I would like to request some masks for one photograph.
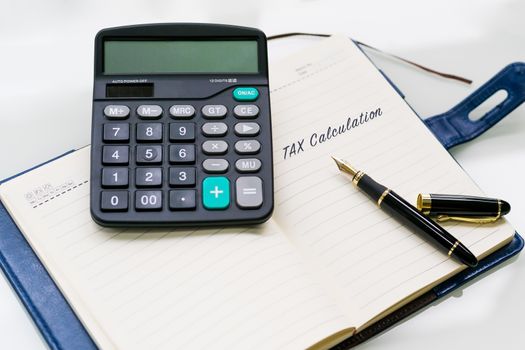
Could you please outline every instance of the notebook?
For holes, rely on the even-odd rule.
[[[273,218],[259,226],[167,230],[121,229],[102,228],[92,221],[89,212],[89,147],[78,150],[0,185],[0,199],[98,347],[105,349],[160,349],[187,348],[244,349],[248,348],[279,349],[329,348],[348,338],[356,337],[387,316],[392,315],[445,281],[461,274],[465,268],[383,213],[343,176],[330,158],[332,154],[347,159],[412,202],[420,191],[483,194],[359,49],[345,37],[333,36],[271,67],[271,89],[275,174],[275,209]],[[504,219],[489,225],[446,223],[446,227],[481,259],[509,244],[515,236],[514,230]]]

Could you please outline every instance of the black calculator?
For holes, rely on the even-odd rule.
[[[151,24],[104,29],[97,34],[95,41],[95,68],[92,125],[90,203],[93,220],[104,226],[190,226],[250,224],[265,222],[273,211],[273,176],[271,130],[266,37],[262,31],[251,28],[212,24]]]

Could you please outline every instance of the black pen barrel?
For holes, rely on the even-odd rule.
[[[390,190],[384,197],[379,206],[391,215],[407,226],[417,231],[422,231],[426,233],[428,237],[435,241],[443,249],[450,255],[454,255],[462,262],[469,266],[476,266],[478,262],[477,258],[466,247],[447,231],[442,227],[430,219],[424,216],[413,206],[396,193]]]
[[[369,176],[359,171],[352,179],[353,183],[375,201],[379,207],[383,209],[390,215],[411,229],[425,233],[425,238],[429,238],[435,242],[438,247],[445,250],[449,256],[454,255],[462,262],[470,266],[476,266],[478,262],[476,257],[464,245],[437,223],[421,214],[416,207],[413,206],[393,191],[375,181]]]

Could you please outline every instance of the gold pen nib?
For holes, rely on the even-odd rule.
[[[349,163],[342,159],[337,158],[333,156],[331,156],[337,165],[340,171],[344,172],[352,176],[352,177],[356,175],[358,172],[358,170],[357,170],[350,165]]]

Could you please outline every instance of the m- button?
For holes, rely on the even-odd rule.
[[[162,107],[158,105],[140,105],[137,109],[137,113],[139,117],[146,119],[155,118],[159,118],[162,114]]]

